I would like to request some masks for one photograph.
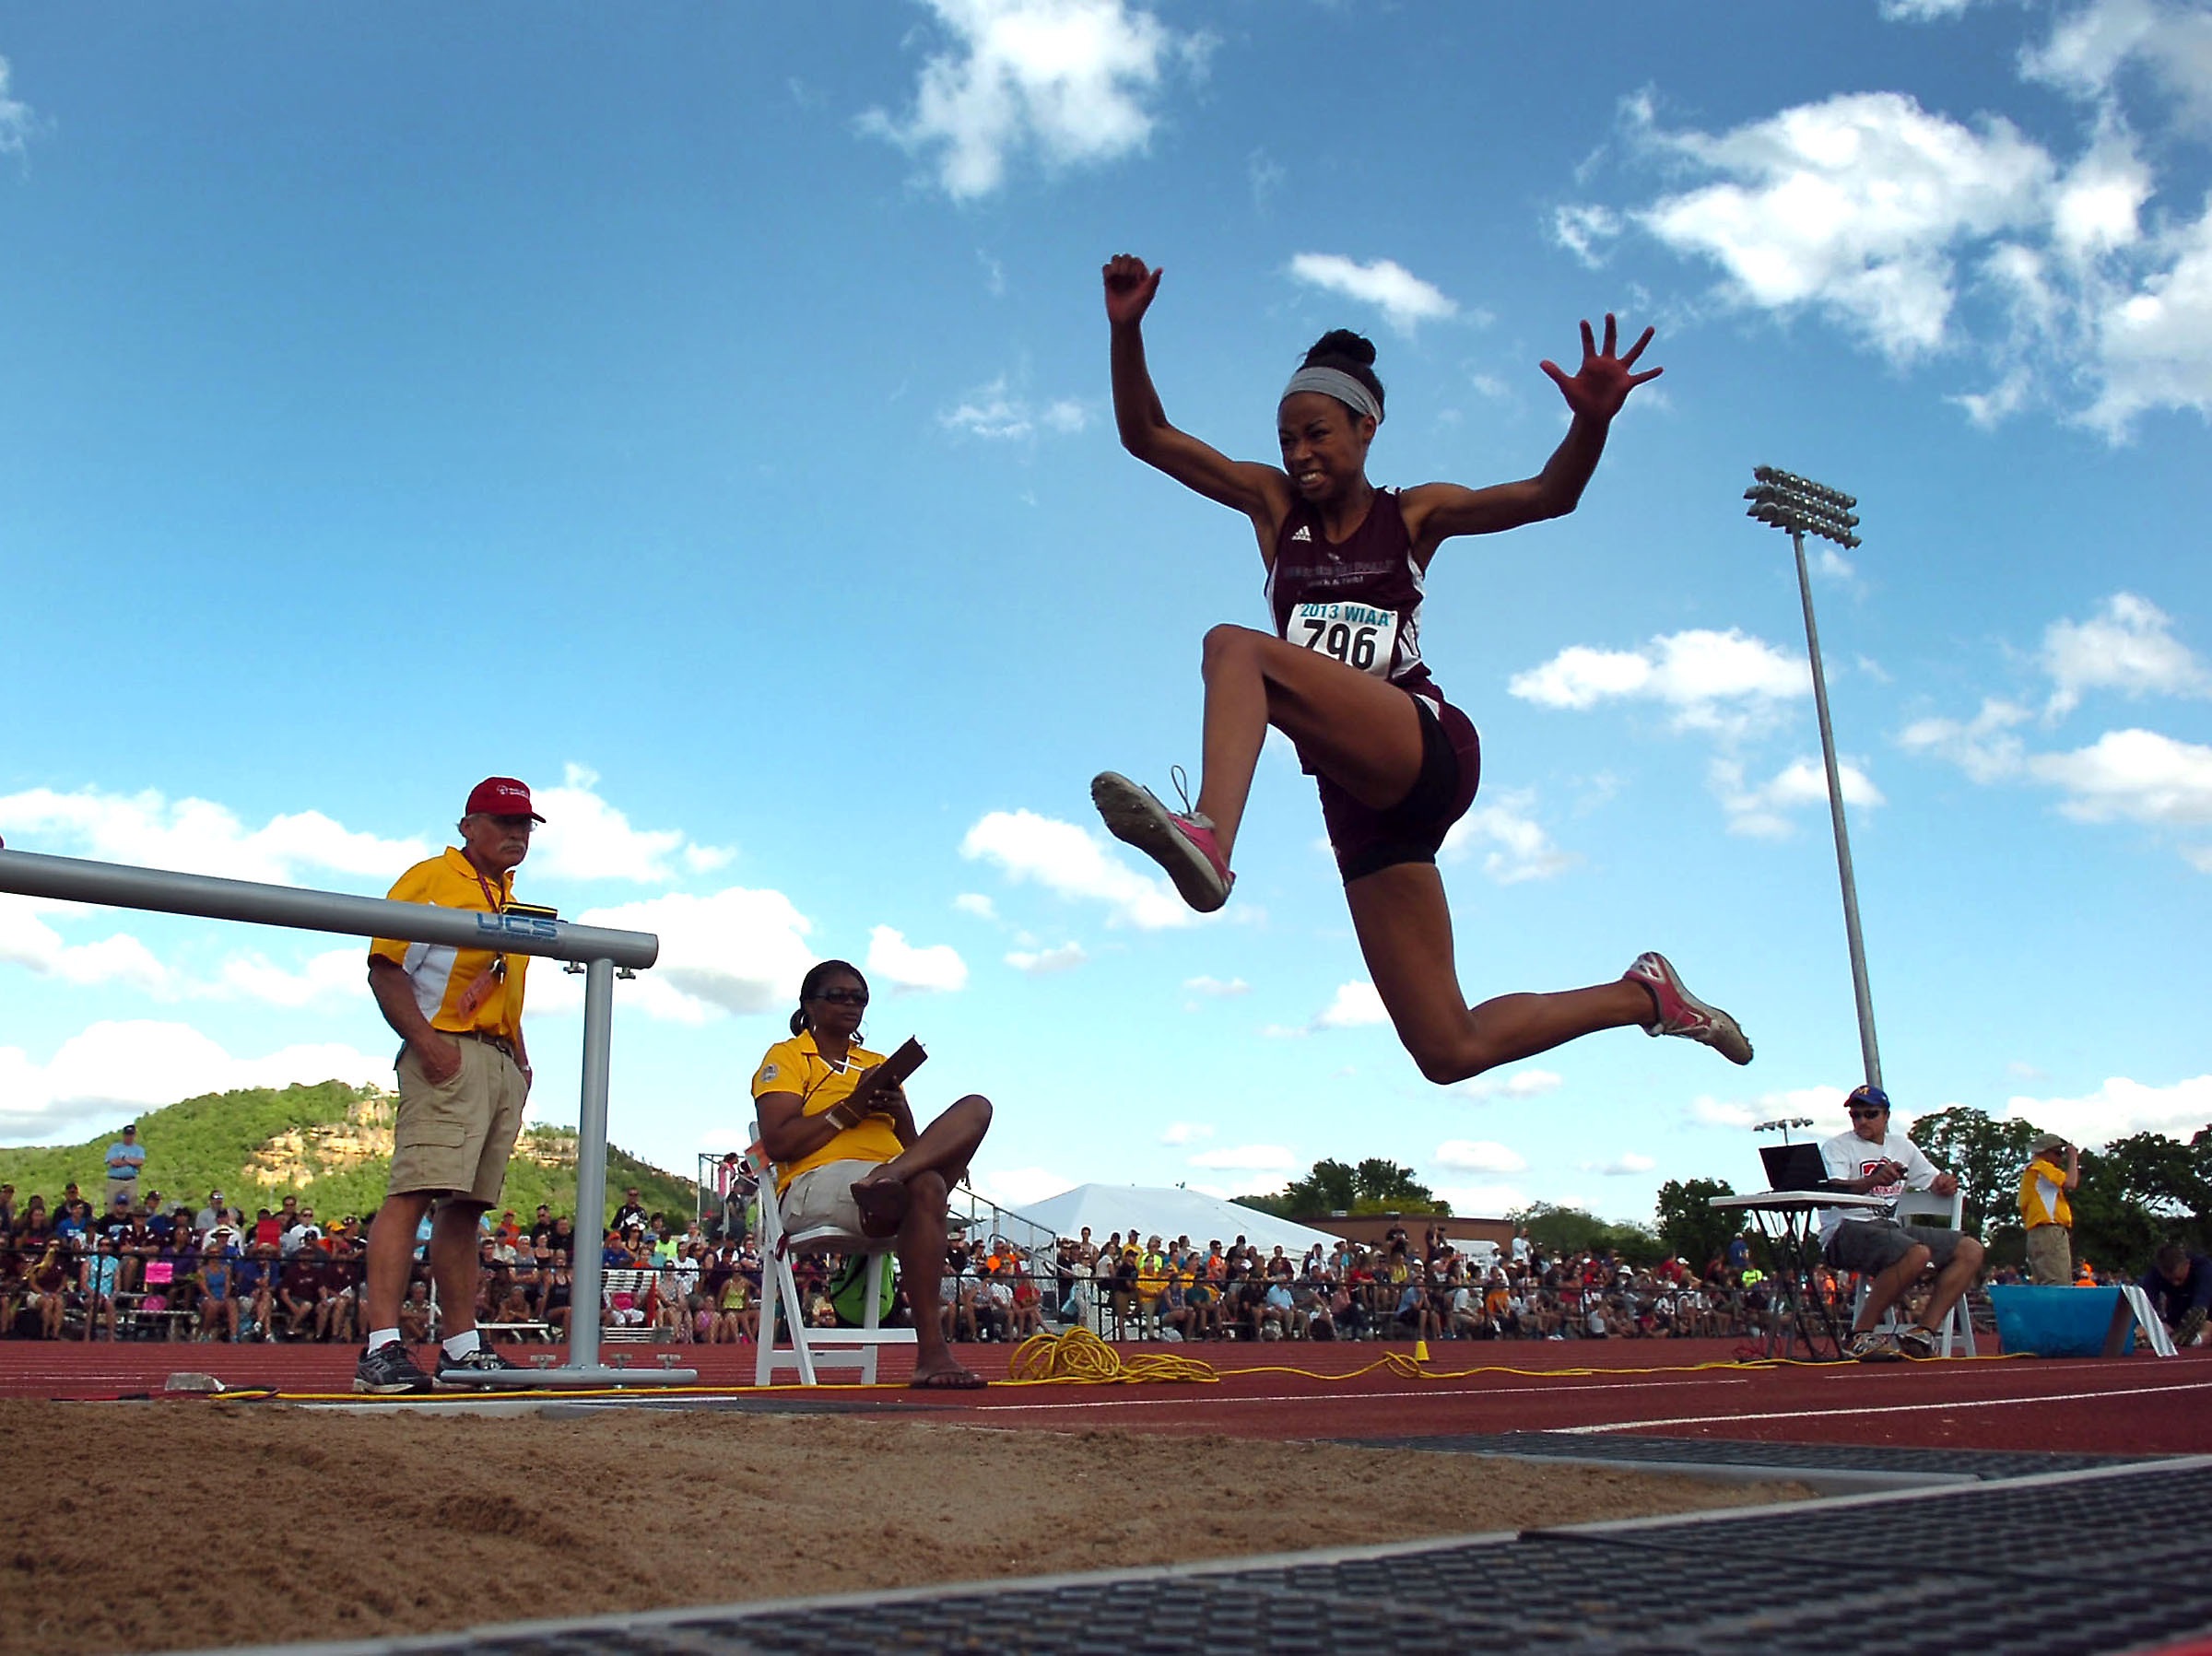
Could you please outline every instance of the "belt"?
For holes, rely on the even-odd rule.
[[[513,1042],[507,1038],[485,1031],[473,1029],[461,1031],[440,1031],[457,1039],[472,1039],[492,1047],[502,1053],[512,1063],[520,1063]]]

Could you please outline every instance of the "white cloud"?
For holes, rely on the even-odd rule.
[[[1239,996],[1249,992],[1250,985],[1241,977],[1223,981],[1206,974],[1184,980],[1182,986],[1187,992],[1210,997],[1230,997]]]
[[[1543,827],[1526,813],[1535,802],[1534,790],[1505,791],[1477,804],[1449,830],[1439,853],[1447,863],[1468,856],[1479,846],[1489,846],[1483,859],[1483,871],[1496,883],[1506,885],[1552,877],[1579,863],[1580,856],[1557,848]]]
[[[1114,859],[1102,838],[1076,826],[1026,810],[988,813],[970,829],[961,845],[962,856],[993,863],[1016,881],[1032,880],[1065,898],[1100,901],[1109,907],[1109,924],[1127,923],[1147,930],[1188,925],[1196,918],[1163,878],[1137,875]]]
[[[1049,167],[1102,164],[1144,148],[1155,122],[1152,107],[1168,71],[1179,59],[1194,67],[1202,63],[1209,43],[1203,35],[1178,33],[1125,0],[928,0],[940,26],[951,37],[952,49],[931,56],[923,67],[912,112],[901,119],[874,109],[862,117],[862,130],[893,140],[911,153],[934,153],[939,187],[957,200],[977,199],[1000,188],[1012,159],[1034,150]]]
[[[908,943],[901,932],[884,924],[872,928],[865,966],[870,976],[889,982],[895,990],[926,992],[958,992],[967,984],[968,969],[958,952],[949,945],[918,946]]]
[[[985,921],[996,921],[998,917],[993,899],[988,895],[963,892],[955,898],[953,905],[957,910]]]
[[[1297,1168],[1296,1158],[1288,1148],[1277,1145],[1252,1144],[1200,1152],[1189,1158],[1189,1166],[1208,1169],[1259,1172],[1286,1173]]]
[[[2063,789],[2069,796],[2059,807],[2068,816],[2089,823],[2123,819],[2155,826],[2196,826],[2212,823],[2212,747],[2183,742],[2146,729],[2110,731],[2091,746],[2069,753],[2035,756],[2026,762],[2029,774]]]
[[[1072,940],[1056,947],[1036,951],[1012,951],[1005,957],[1006,963],[1030,975],[1045,975],[1071,969],[1085,963],[1088,957],[1079,942]]]
[[[1601,244],[1608,244],[1619,236],[1625,227],[1619,215],[1611,208],[1596,204],[1571,204],[1555,208],[1551,228],[1554,241],[1589,267],[1595,268],[1605,261]]]
[[[80,986],[112,983],[161,996],[175,991],[170,971],[140,940],[124,933],[96,942],[73,945],[38,916],[41,913],[86,913],[79,906],[0,894],[0,963],[18,965],[42,976]]]
[[[1961,16],[1974,0],[1880,0],[1877,12],[1885,20],[1924,22]]]
[[[699,1024],[730,1012],[745,1016],[794,1006],[798,983],[816,957],[806,939],[813,925],[782,892],[731,887],[705,896],[674,893],[585,912],[578,918],[585,923],[655,933],[662,939],[658,963],[622,989],[621,996],[656,1018]],[[547,969],[533,975],[529,991],[532,1008],[557,1013],[581,1007],[580,981]]]
[[[2177,223],[2144,245],[2151,268],[2137,280],[2094,288],[2085,299],[2088,376],[2101,383],[2101,391],[2082,417],[2114,440],[2124,437],[2138,414],[2159,408],[2188,409],[2212,417],[2212,203],[2194,222]]]
[[[235,1057],[210,1038],[185,1024],[136,1020],[97,1022],[64,1042],[47,1063],[35,1063],[21,1048],[0,1046],[0,1131],[12,1142],[53,1142],[88,1130],[99,1120],[216,1091],[252,1086],[278,1086],[335,1079],[356,1084],[392,1085],[391,1054],[371,1056],[344,1044],[293,1045],[260,1057]],[[148,1145],[148,1173],[159,1184],[160,1145]]]
[[[1747,1128],[1771,1121],[1808,1118],[1815,1123],[1810,1132],[1818,1136],[1830,1136],[1849,1127],[1843,1102],[1853,1084],[1841,1083],[1766,1092],[1748,1101],[1718,1099],[1708,1094],[1694,1098],[1687,1114],[1698,1124],[1733,1128]],[[1804,1130],[1793,1130],[1793,1138],[1804,1137]]]
[[[214,992],[288,1008],[298,1008],[318,1001],[345,999],[364,1000],[368,997],[366,945],[320,951],[297,972],[275,965],[257,954],[235,957],[224,962]],[[541,962],[537,969],[542,972],[559,969],[557,962]]]
[[[1159,1134],[1159,1142],[1169,1145],[1179,1145],[1214,1137],[1216,1130],[1211,1124],[1175,1122],[1168,1124]]]
[[[1624,122],[1633,150],[1691,186],[1633,211],[1582,203],[1554,212],[1553,237],[1586,260],[1595,256],[1597,229],[1619,221],[1643,229],[1680,254],[1718,265],[1727,301],[1784,316],[1807,311],[1830,318],[1896,362],[1947,349],[1969,350],[1990,376],[1986,386],[1945,394],[1983,426],[2047,402],[2118,442],[2147,409],[2191,409],[2212,418],[2212,203],[2159,207],[2159,179],[2123,107],[2121,69],[2141,63],[2184,121],[2212,125],[2212,12],[2163,0],[2092,0],[2059,22],[2045,47],[2023,55],[2023,71],[2096,102],[2079,154],[2063,160],[1996,117],[1963,124],[1895,92],[1838,94],[1717,134],[1660,129],[1649,94],[1624,101]],[[1945,0],[1906,0],[1894,15],[1934,15]]]
[[[1454,1138],[1438,1145],[1431,1158],[1437,1165],[1450,1171],[1467,1173],[1510,1174],[1526,1170],[1526,1158],[1501,1143]]]
[[[15,848],[86,855],[96,860],[266,883],[298,884],[300,870],[312,868],[381,878],[386,885],[407,866],[432,853],[422,840],[389,840],[348,829],[319,811],[278,815],[250,831],[228,807],[194,797],[171,803],[152,790],[127,796],[88,790],[66,794],[41,788],[0,797],[0,832]]]
[[[2087,1097],[2038,1098],[2020,1095],[2008,1098],[2001,1118],[2028,1121],[2043,1129],[2063,1133],[2078,1144],[2096,1146],[2139,1133],[2157,1133],[2186,1142],[2192,1134],[2212,1124],[2212,1075],[2204,1075],[2159,1087],[2124,1077],[2112,1077]]]
[[[971,1180],[973,1189],[988,1200],[1016,1212],[1073,1188],[1077,1180],[1053,1170],[1038,1167],[996,1169],[977,1167]]]
[[[1656,201],[1635,219],[1676,252],[1710,259],[1725,272],[1724,294],[1738,303],[1768,310],[1818,308],[1893,358],[1908,358],[1940,345],[1955,298],[1953,248],[1959,242],[2038,222],[2056,170],[2049,156],[2001,118],[1988,118],[1975,130],[1925,111],[1903,93],[1841,94],[1720,134],[1648,132],[1644,135],[1658,150],[1714,175],[1715,182]]]
[[[1508,1213],[1528,1206],[1531,1199],[1527,1192],[1517,1185],[1489,1182],[1476,1185],[1435,1187],[1434,1194],[1448,1203],[1455,1216],[1501,1217]]]
[[[595,791],[600,778],[584,765],[567,764],[562,785],[536,792],[533,803],[547,821],[535,833],[527,865],[527,878],[624,881],[661,885],[677,877],[670,858],[677,858],[690,873],[709,872],[726,863],[734,853],[729,849],[694,845],[680,829],[642,830],[633,828],[624,813],[608,805]]]
[[[1513,675],[1509,682],[1510,694],[1542,706],[1580,711],[1612,699],[1656,700],[1671,709],[1677,728],[1737,733],[1771,719],[1781,703],[1810,691],[1810,669],[1803,660],[1732,628],[1724,632],[1697,628],[1654,638],[1641,651],[1609,651],[1585,646],[1570,647],[1536,667]]]
[[[2022,54],[2023,72],[2083,99],[2103,103],[2110,99],[2122,68],[2140,63],[2181,108],[2185,117],[2200,123],[2212,119],[2212,18],[2200,6],[2167,4],[2158,0],[2096,0],[2056,20],[2044,45]]]
[[[1811,805],[1827,806],[1829,796],[1825,769],[1818,759],[1801,758],[1787,765],[1767,782],[1747,785],[1740,762],[1718,758],[1712,763],[1708,778],[1725,812],[1729,833],[1751,837],[1782,838],[1794,832],[1795,825],[1787,813]],[[1857,765],[1839,758],[1839,772],[1844,802],[1851,809],[1866,809],[1885,804],[1885,798]]]
[[[1389,1016],[1372,981],[1361,981],[1339,986],[1330,1004],[1315,1016],[1312,1026],[1316,1028],[1343,1028],[1386,1023]]]
[[[11,67],[6,57],[0,57],[0,153],[24,155],[29,138],[36,127],[36,118],[30,106],[10,96]]]
[[[2084,623],[2061,618],[2045,631],[2041,663],[2056,685],[2046,711],[2060,716],[2077,706],[2084,689],[2111,688],[2136,699],[2147,694],[2204,696],[2212,693],[2212,673],[2172,632],[2172,619],[2154,605],[2125,591],[2109,597],[2099,613]]]
[[[1302,253],[1292,257],[1288,272],[1296,279],[1379,309],[1390,328],[1403,335],[1412,335],[1421,322],[1451,319],[1458,311],[1457,304],[1432,285],[1387,259],[1363,264],[1340,255]]]
[[[1043,432],[1065,436],[1081,432],[1088,423],[1088,412],[1079,400],[1060,397],[1040,405],[1011,390],[1004,375],[971,392],[951,408],[940,412],[936,420],[945,429],[989,440],[1021,441]]]
[[[1621,1177],[1649,1173],[1655,1169],[1656,1163],[1652,1157],[1639,1153],[1629,1152],[1605,1163],[1585,1162],[1581,1164],[1581,1170],[1606,1177]]]
[[[1907,750],[1927,753],[1958,765],[1972,780],[1985,784],[2017,773],[2024,761],[2022,743],[2009,732],[2032,718],[2027,708],[1998,699],[1987,699],[1973,721],[1960,722],[1934,718],[1919,720],[1907,726],[1898,739]]]
[[[1563,1077],[1558,1073],[1538,1067],[1502,1073],[1491,1072],[1454,1084],[1451,1089],[1477,1098],[1502,1098],[1523,1100],[1559,1089],[1563,1084]]]

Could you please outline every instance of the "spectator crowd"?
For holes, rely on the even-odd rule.
[[[943,1333],[950,1342],[1019,1341],[1042,1331],[1080,1324],[1112,1340],[1204,1341],[1753,1338],[1773,1321],[1772,1286],[1741,1237],[1698,1269],[1684,1258],[1635,1265],[1604,1250],[1550,1251],[1518,1235],[1509,1250],[1464,1251],[1431,1225],[1418,1237],[1400,1227],[1377,1245],[1317,1245],[1299,1256],[1248,1241],[1090,1231],[1027,1251],[1001,1238],[952,1237],[941,1297]],[[104,1214],[72,1182],[54,1202],[0,1184],[0,1338],[350,1342],[359,1339],[364,1222],[354,1214],[325,1219],[294,1195],[247,1215],[215,1190],[199,1204],[130,1187],[110,1190]],[[600,1238],[604,1335],[694,1345],[757,1341],[762,1263],[740,1204],[719,1204],[702,1220],[647,1211],[630,1188]],[[484,1217],[476,1322],[490,1338],[518,1341],[565,1339],[573,1311],[574,1222],[542,1206],[527,1223],[511,1210]],[[859,1321],[858,1272],[833,1254],[794,1259],[804,1316],[814,1326]],[[438,1334],[422,1233],[401,1313],[405,1338],[425,1343]],[[1819,1265],[1811,1283],[1833,1309],[1847,1305],[1851,1280]],[[885,1321],[912,1321],[898,1291]]]

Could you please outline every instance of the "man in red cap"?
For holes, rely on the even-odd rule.
[[[475,1323],[479,1218],[498,1201],[532,1078],[521,1025],[527,957],[379,938],[369,956],[369,982],[383,1016],[405,1043],[397,1062],[399,1097],[389,1191],[370,1228],[361,1319],[367,1344],[353,1383],[356,1392],[399,1393],[430,1391],[434,1380],[412,1361],[400,1333],[400,1307],[420,1222],[435,1207],[428,1250],[445,1334],[436,1368],[438,1382],[466,1385],[514,1367],[481,1343]],[[526,785],[512,778],[492,777],[472,790],[458,827],[462,846],[409,868],[387,894],[393,899],[498,914],[512,902],[512,873],[527,853],[536,816]]]

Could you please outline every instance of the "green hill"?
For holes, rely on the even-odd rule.
[[[334,1081],[276,1089],[242,1089],[188,1099],[136,1117],[147,1157],[143,1186],[198,1207],[215,1189],[248,1216],[292,1193],[324,1219],[371,1214],[382,1199],[389,1170],[394,1097],[373,1087],[356,1087]],[[526,1222],[540,1203],[562,1216],[575,1211],[577,1136],[573,1128],[526,1127],[508,1170],[501,1205],[514,1208]],[[104,1186],[104,1153],[116,1135],[111,1133],[78,1145],[0,1148],[0,1180],[16,1185],[18,1203],[37,1192],[53,1204],[70,1180],[98,1206]],[[639,1186],[643,1205],[680,1222],[696,1212],[696,1184],[608,1146],[607,1217],[629,1185]]]

